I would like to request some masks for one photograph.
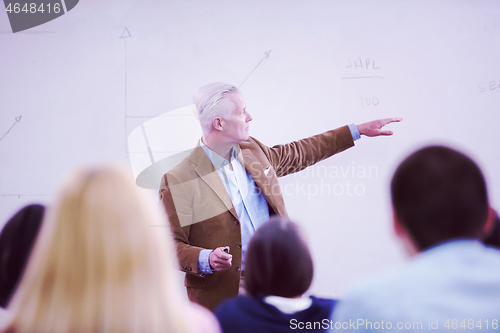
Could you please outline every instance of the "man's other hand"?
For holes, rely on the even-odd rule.
[[[222,271],[226,270],[230,268],[232,263],[232,255],[223,251],[225,250],[226,248],[229,253],[229,247],[219,247],[210,253],[209,258],[209,263],[211,267],[214,271]]]
[[[358,125],[356,125],[360,134],[370,137],[381,136],[381,135],[385,136],[389,136],[393,134],[393,132],[388,130],[382,130],[382,127],[390,123],[394,122],[398,122],[402,120],[402,118],[388,118],[376,120]]]

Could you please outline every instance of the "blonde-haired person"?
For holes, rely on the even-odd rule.
[[[180,294],[180,287],[174,274],[177,263],[174,258],[172,242],[168,228],[157,208],[146,199],[127,173],[115,166],[104,166],[75,172],[63,185],[53,207],[49,207],[24,276],[9,307],[9,321],[3,332],[48,332],[53,333],[86,332],[148,333],[161,332],[220,332],[217,321],[209,311],[189,301]]]

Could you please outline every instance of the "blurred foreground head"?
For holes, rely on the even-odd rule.
[[[33,204],[25,207],[18,211],[5,225],[0,236],[0,305],[3,309],[7,307],[22,275],[37,236],[42,220],[45,208],[44,206],[37,204]]]
[[[168,231],[165,227],[158,227],[167,225],[155,207],[151,205],[134,183],[131,176],[116,167],[106,166],[74,172],[64,183],[57,196],[54,206],[47,209],[46,216],[24,276],[9,308],[12,317],[6,332],[185,332],[182,313],[184,307],[172,274],[176,264]]]
[[[391,194],[394,211],[396,231],[401,226],[412,241],[417,251],[422,251],[444,242],[455,239],[479,239],[483,237],[489,211],[487,191],[484,177],[479,168],[469,157],[455,150],[440,146],[430,146],[422,149],[407,157],[398,167],[393,177],[391,185]]]
[[[286,218],[276,216],[258,228],[250,240],[247,255],[245,273],[245,286],[248,293],[255,296],[267,296],[271,295],[285,297],[298,297],[307,291],[312,281],[313,275],[313,261],[307,245],[297,224]]]

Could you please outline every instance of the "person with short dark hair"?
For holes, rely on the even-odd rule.
[[[401,163],[394,175],[391,185],[392,201],[398,225],[407,230],[412,236],[412,240],[417,250],[422,251],[451,239],[458,239],[462,238],[475,239],[481,238],[489,209],[486,186],[483,176],[476,164],[466,156],[448,148],[442,147],[428,147],[413,154]]]
[[[497,331],[500,306],[500,252],[485,246],[481,241],[491,228],[494,218],[489,207],[485,180],[478,166],[467,156],[455,150],[440,146],[432,146],[421,149],[408,157],[398,166],[391,183],[391,191],[395,232],[413,259],[403,267],[366,282],[360,283],[347,294],[344,300],[340,302],[333,315],[334,328],[339,329],[344,322],[355,321],[354,332],[368,332],[381,330],[434,332],[463,327],[482,331]]]
[[[21,278],[35,241],[44,215],[45,207],[39,204],[32,204],[22,208],[6,223],[0,235],[0,307],[7,308],[12,297]]]
[[[248,248],[245,275],[243,281],[248,294],[239,296],[223,302],[215,311],[224,333],[284,332],[292,332],[298,329],[311,327],[313,331],[320,332],[324,330],[324,320],[328,321],[336,301],[331,299],[318,298],[313,296],[307,297],[300,297],[309,289],[313,276],[313,261],[307,245],[299,229],[298,225],[283,217],[273,217],[259,228],[252,237]]]

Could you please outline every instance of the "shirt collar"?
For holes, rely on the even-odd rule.
[[[309,308],[312,304],[312,299],[304,297],[296,298],[289,298],[271,295],[266,297],[263,299],[265,303],[272,305],[279,309],[282,312],[288,314],[292,314]]]
[[[208,146],[205,145],[201,137],[200,139],[200,145],[209,158],[211,162],[215,168],[217,170],[222,168],[228,164],[228,161],[224,158],[215,152],[211,150]],[[231,162],[232,162],[236,159],[237,161],[238,152],[239,154],[240,149],[239,145],[234,145],[231,149]]]

